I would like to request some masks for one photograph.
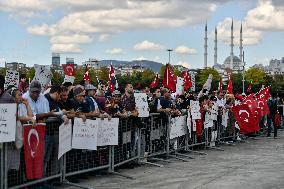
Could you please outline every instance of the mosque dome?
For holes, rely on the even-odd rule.
[[[237,70],[242,70],[242,66],[243,66],[242,62],[239,57],[235,56],[233,56],[233,70],[239,71]],[[228,56],[225,60],[223,66],[226,68],[230,68],[231,62],[231,56]]]

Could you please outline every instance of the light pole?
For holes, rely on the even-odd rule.
[[[242,95],[245,95],[245,67],[244,54],[244,50],[243,53],[243,61],[242,59],[243,67],[243,77],[242,81],[243,87],[243,91]]]
[[[170,65],[170,54],[172,50],[173,52],[173,49],[167,49],[167,50],[169,53],[169,62],[168,62]]]

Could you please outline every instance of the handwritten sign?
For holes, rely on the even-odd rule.
[[[187,121],[188,133],[189,131],[189,136],[191,136],[191,132],[192,128],[191,129],[192,125],[192,121],[190,115],[190,111],[188,111]]]
[[[196,101],[191,100],[190,102],[191,110],[192,119],[194,120],[199,119],[201,119],[201,116],[199,103],[200,102]]]
[[[72,144],[72,126],[71,119],[67,125],[63,124],[59,127],[59,145],[58,154],[58,158],[59,160],[61,156],[66,153],[72,149],[71,142]]]
[[[214,103],[211,109],[211,116],[212,120],[213,120],[217,121],[218,109],[218,107],[216,103]]]
[[[208,111],[205,113],[204,128],[214,127],[213,126],[213,122],[212,115],[210,111]]]
[[[115,145],[118,145],[118,131],[119,119],[117,118],[113,118],[110,120],[106,119],[102,120],[98,120],[99,125],[98,130],[97,146]]]
[[[223,113],[222,118],[222,123],[221,124],[225,127],[227,127],[228,121],[228,112],[224,112],[226,113]]]
[[[193,72],[189,72],[191,79],[192,84],[191,91],[195,91],[195,73]]]
[[[171,123],[170,121],[171,126],[170,131],[170,139],[173,139],[187,134],[186,117],[184,116],[178,116],[180,117],[171,118]]]
[[[87,119],[84,123],[83,120],[79,118],[75,118],[74,121],[73,129],[72,144],[72,148],[77,149],[97,150],[97,141],[98,125],[98,121],[96,120],[91,120]]]
[[[4,142],[8,142],[15,141],[16,131],[16,117],[15,119],[16,113],[16,104],[0,104],[0,143]]]
[[[12,70],[8,70],[6,71],[5,80],[5,84],[4,86],[5,90],[9,87],[7,86],[11,86],[18,87],[19,83],[19,72]]]
[[[137,116],[140,117],[149,117],[148,104],[147,100],[147,96],[146,93],[134,93],[136,107],[137,107],[139,115]]]
[[[73,85],[75,78],[74,76],[65,75],[64,79],[64,83],[67,82],[71,82]]]
[[[195,120],[192,120],[192,131],[195,132],[196,132],[197,125]]]
[[[45,88],[48,84],[49,84],[52,78],[52,76],[53,76],[51,71],[50,70],[50,66],[44,65],[35,65],[37,64],[34,65],[35,69],[35,75],[33,79],[34,82],[35,80],[40,82],[42,87],[43,92]]]

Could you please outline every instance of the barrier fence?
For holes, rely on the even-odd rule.
[[[132,177],[115,172],[119,167],[129,163],[148,164],[163,167],[163,165],[151,161],[170,162],[172,158],[184,161],[188,161],[183,158],[195,158],[187,154],[189,152],[198,153],[206,156],[205,152],[198,151],[198,149],[214,148],[221,149],[215,146],[219,145],[223,142],[236,139],[236,131],[233,125],[225,127],[222,124],[222,115],[218,115],[217,120],[214,122],[213,127],[205,128],[203,123],[201,130],[201,135],[197,132],[195,121],[197,120],[192,120],[186,115],[178,117],[172,117],[165,114],[153,113],[147,118],[142,118],[132,117],[119,119],[118,134],[118,145],[112,146],[104,146],[100,147],[96,150],[81,150],[73,149],[65,154],[58,160],[59,132],[59,126],[62,124],[60,120],[51,118],[46,120],[45,143],[45,148],[43,166],[43,177],[39,179],[28,180],[26,176],[26,167],[24,155],[24,147],[18,150],[14,148],[14,143],[4,143],[2,148],[0,148],[0,189],[15,189],[30,186],[37,188],[38,185],[51,181],[68,184],[85,188],[89,188],[68,181],[68,177],[90,172],[101,170],[130,178]],[[180,121],[181,125],[177,125]]]

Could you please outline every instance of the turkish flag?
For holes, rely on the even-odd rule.
[[[88,67],[86,64],[84,76],[84,81],[90,81],[89,73],[88,68]]]
[[[116,80],[115,79],[115,74],[114,69],[111,63],[109,73],[109,82],[108,80],[109,85],[109,89],[112,94],[115,89]]]
[[[259,127],[257,119],[256,114],[253,114],[251,110],[248,105],[249,104],[240,104],[238,105],[233,107],[232,110],[234,114],[236,120],[240,128],[240,132],[243,134],[246,134],[251,133],[257,131],[259,131],[260,128]]]
[[[74,64],[62,64],[65,75],[71,76],[75,76]]]
[[[150,88],[155,88],[159,87],[160,83],[159,85],[159,77],[157,73],[156,76],[154,80],[155,81],[152,81],[151,85],[150,83]]]
[[[184,86],[184,90],[186,91],[192,87],[191,77],[190,76],[188,72],[189,71],[185,71],[183,72]]]
[[[265,88],[261,90],[260,90],[256,97],[258,99],[262,99],[263,101],[263,99],[267,101],[270,95],[270,86],[269,86]]]
[[[166,64],[166,68],[165,69],[163,83],[164,87],[168,88],[169,89],[173,92],[177,91],[176,90],[176,88],[177,76],[174,75],[169,68],[169,64]]]
[[[230,74],[229,76],[227,88],[227,93],[229,94],[233,94],[233,90],[232,79],[232,75]]]
[[[37,124],[36,126],[28,125],[24,125],[24,151],[26,170],[26,178],[29,179],[39,179],[43,177],[43,170],[44,150],[44,146],[45,128],[45,124]]]

